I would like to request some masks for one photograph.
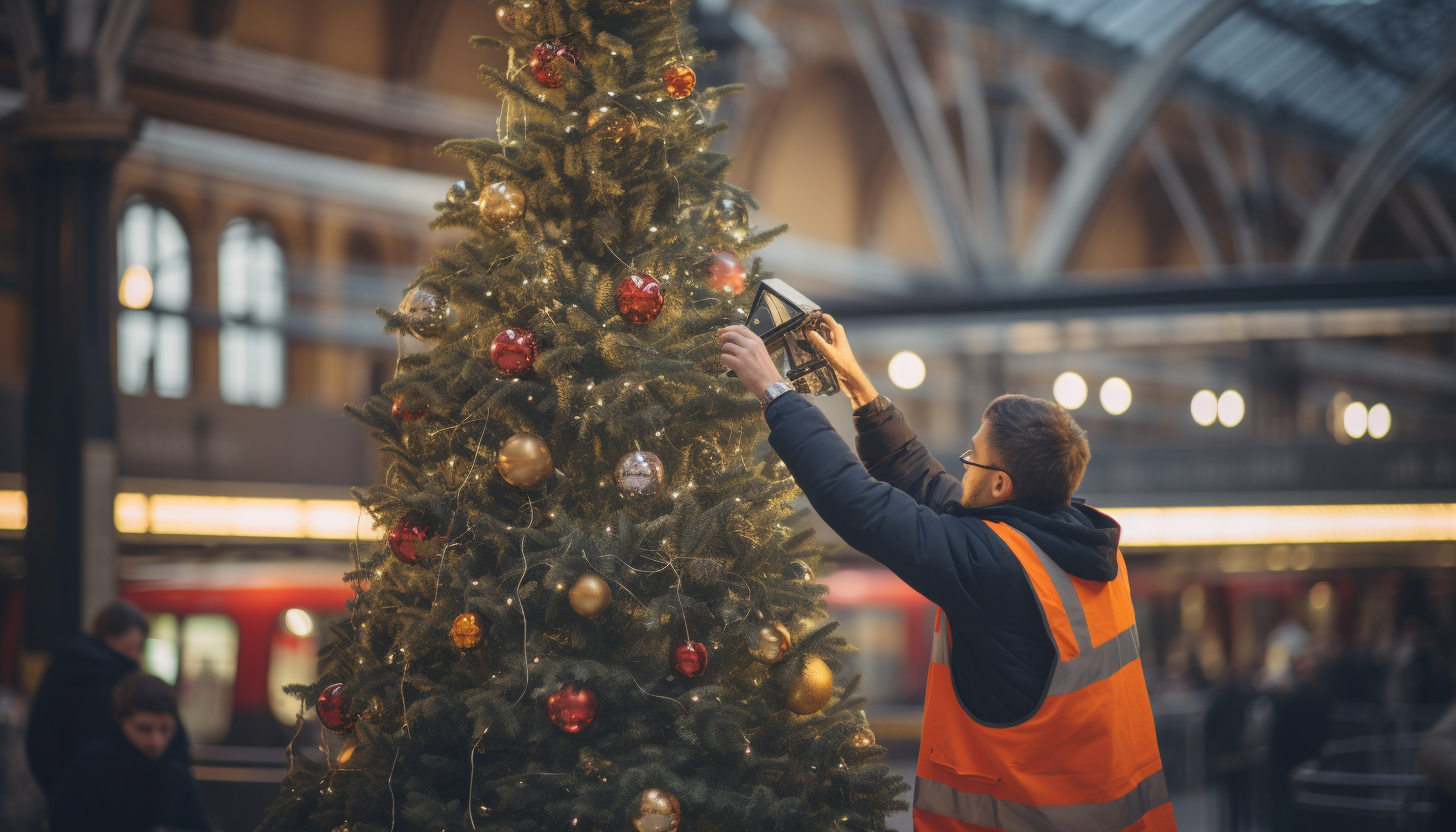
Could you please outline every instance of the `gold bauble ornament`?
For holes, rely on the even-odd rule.
[[[507,4],[497,7],[495,14],[498,22],[505,31],[514,34],[521,32],[532,21],[533,16],[528,10]]]
[[[549,447],[541,437],[527,433],[518,433],[509,438],[502,446],[498,456],[497,469],[506,481],[518,487],[529,489],[545,481],[553,472],[553,460]]]
[[[570,605],[576,613],[588,618],[596,618],[606,611],[612,600],[612,591],[607,581],[595,574],[587,573],[580,576],[569,591],[568,597]]]
[[[453,642],[462,650],[479,646],[483,640],[483,631],[479,624],[478,617],[473,613],[467,612],[461,614],[454,620],[450,632]]]
[[[823,708],[831,699],[833,692],[833,675],[828,665],[821,659],[815,656],[805,658],[798,674],[786,686],[785,692],[787,707],[796,714],[805,715],[813,714]]]
[[[757,661],[767,664],[773,664],[783,659],[792,648],[791,634],[781,622],[770,622],[749,634],[749,653]]]
[[[664,75],[664,87],[673,98],[682,99],[692,94],[696,85],[696,76],[694,71],[689,67],[681,65],[676,65],[667,69]]]
[[[681,820],[681,806],[675,795],[665,789],[651,788],[642,793],[637,810],[632,819],[633,825],[638,832],[675,832],[679,827]]]
[[[595,108],[589,112],[586,121],[588,130],[597,128],[593,135],[605,143],[609,142],[621,145],[635,138],[638,133],[637,118],[630,112],[616,107],[607,106]]]
[[[514,184],[502,181],[490,184],[483,189],[477,203],[482,219],[488,224],[497,227],[508,226],[522,217],[526,209],[526,197],[523,191]]]

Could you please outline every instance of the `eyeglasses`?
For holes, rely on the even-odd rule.
[[[1002,468],[995,466],[978,463],[968,458],[974,454],[974,447],[965,452],[958,458],[963,464],[988,470],[1001,472],[1006,475],[1014,487],[1014,479],[1009,472]]]

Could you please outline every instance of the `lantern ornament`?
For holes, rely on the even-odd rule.
[[[787,380],[800,392],[807,395],[832,395],[840,390],[833,370],[807,339],[807,331],[818,328],[827,338],[829,329],[820,325],[822,312],[819,306],[781,280],[772,278],[761,281],[749,311],[747,327],[762,339]]]

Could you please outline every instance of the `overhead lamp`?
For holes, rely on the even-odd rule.
[[[304,637],[311,635],[315,627],[313,617],[305,610],[298,608],[290,608],[283,615],[284,624],[286,629],[295,636]]]
[[[1205,389],[1197,392],[1192,398],[1190,405],[1191,414],[1196,423],[1205,427],[1210,426],[1218,419],[1218,397],[1210,390]]]
[[[1053,383],[1053,395],[1057,402],[1068,410],[1074,410],[1079,408],[1085,403],[1088,393],[1088,387],[1082,376],[1074,372],[1068,371],[1060,374]]]
[[[1340,420],[1346,435],[1353,439],[1358,439],[1365,435],[1368,428],[1369,414],[1365,405],[1361,402],[1350,402],[1344,409]]]
[[[1245,415],[1245,404],[1241,395],[1235,390],[1230,389],[1223,392],[1219,397],[1217,403],[1217,412],[1218,420],[1223,426],[1231,428],[1239,424]]]
[[[923,360],[915,353],[911,351],[901,351],[892,357],[888,366],[888,371],[891,381],[898,387],[902,389],[914,389],[922,384],[926,376],[926,368]]]
[[[1104,410],[1111,415],[1116,416],[1121,415],[1129,409],[1132,399],[1132,392],[1128,383],[1120,377],[1111,377],[1102,384],[1099,393],[1099,400]]]
[[[1377,403],[1370,408],[1368,415],[1368,434],[1375,439],[1383,439],[1390,431],[1392,424],[1392,415],[1388,406],[1382,403]]]

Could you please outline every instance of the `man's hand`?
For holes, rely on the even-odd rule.
[[[749,391],[761,399],[766,390],[772,383],[783,380],[778,368],[770,356],[761,338],[743,325],[732,325],[718,330],[717,340],[722,351],[722,363],[735,373],[738,379]]]
[[[844,328],[828,314],[821,314],[821,320],[830,328],[830,340],[815,330],[808,330],[807,335],[810,342],[832,368],[855,409],[874,401],[879,395],[853,356]]]

